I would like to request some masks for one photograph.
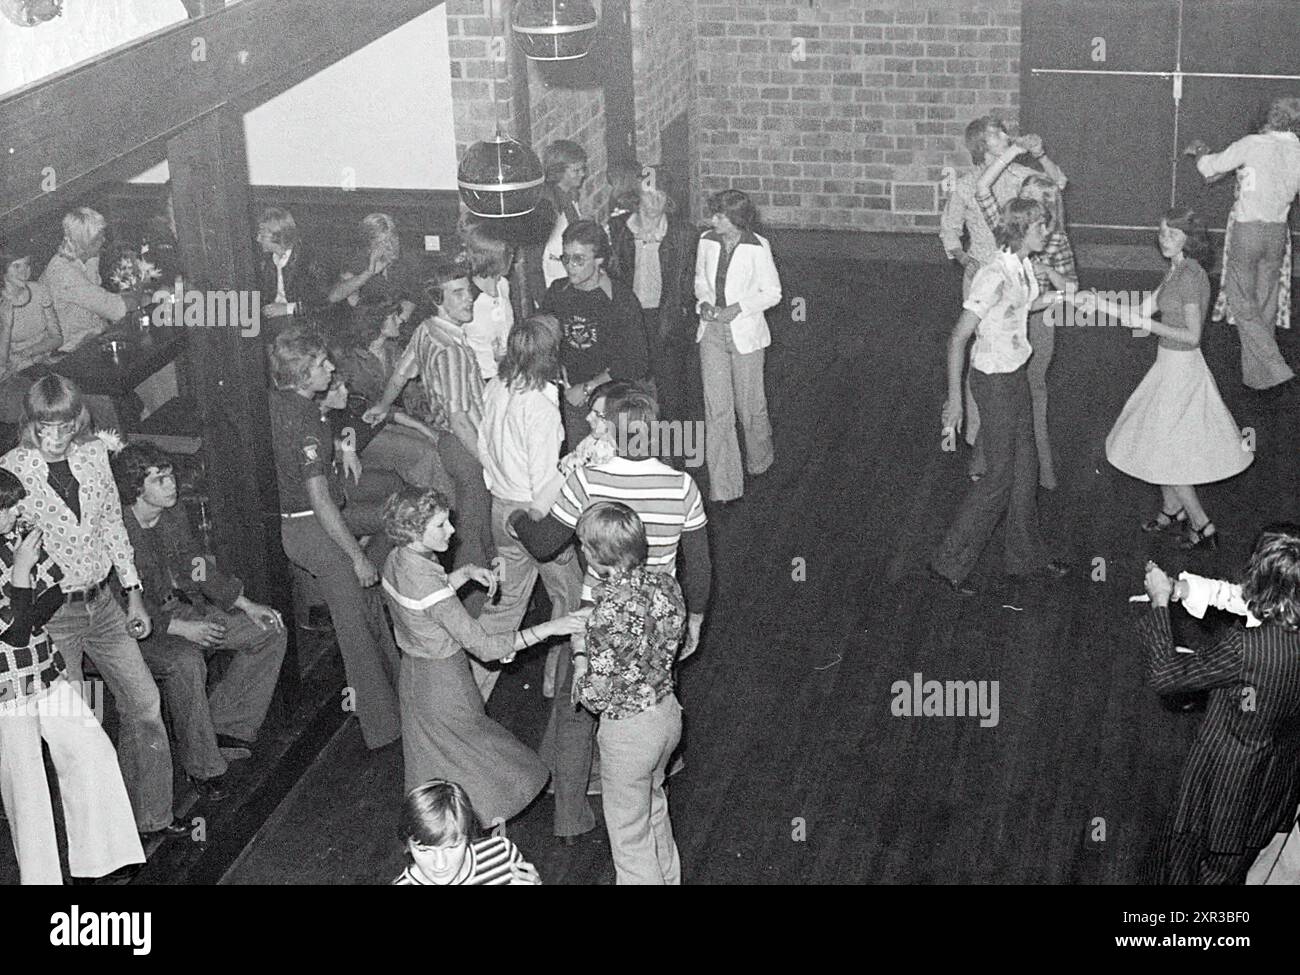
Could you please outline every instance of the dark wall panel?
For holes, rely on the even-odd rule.
[[[1184,77],[1180,101],[1175,101],[1172,73],[1180,63],[1184,72],[1300,75],[1300,2],[1286,0],[1025,0],[1022,17],[1022,130],[1039,132],[1072,180],[1066,199],[1072,223],[1151,226],[1172,199],[1201,209],[1212,227],[1223,227],[1235,195],[1232,177],[1207,186],[1181,149],[1199,137],[1218,149],[1258,127],[1266,101],[1279,94],[1300,92],[1300,81]],[[1169,72],[1167,77],[1036,74],[1035,69]]]

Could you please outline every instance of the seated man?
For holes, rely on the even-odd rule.
[[[426,489],[432,488],[451,495],[455,486],[444,469],[437,450],[438,435],[431,427],[400,409],[392,409],[388,420],[374,427],[361,421],[362,412],[380,399],[402,351],[400,343],[400,306],[395,304],[358,307],[353,326],[346,338],[331,349],[331,357],[336,365],[335,382],[345,382],[348,391],[343,402],[336,405],[329,418],[337,440],[355,444],[367,469],[392,470],[411,485]]]
[[[362,414],[366,422],[376,425],[386,419],[399,395],[410,380],[419,377],[427,397],[427,416],[421,417],[438,435],[437,449],[445,470],[454,483],[455,518],[459,540],[453,558],[455,568],[470,564],[487,565],[496,553],[491,530],[491,502],[479,454],[478,433],[483,413],[483,385],[478,361],[464,330],[473,319],[475,291],[467,267],[445,259],[434,261],[425,290],[436,311],[419,325],[397,362],[378,401]],[[478,590],[468,595],[464,603],[474,617],[480,613],[485,594]],[[487,673],[475,669],[481,688]]]
[[[278,611],[248,599],[238,578],[225,575],[193,539],[184,513],[177,506],[177,489],[170,458],[153,444],[141,443],[127,446],[111,462],[124,509],[123,517],[143,587],[144,602],[155,624],[152,635],[139,641],[141,652],[160,689],[169,710],[183,767],[202,797],[216,802],[227,795],[221,779],[227,768],[227,758],[248,757],[270,704],[286,648],[286,633]],[[224,672],[209,692],[208,662],[222,650],[234,652]]]

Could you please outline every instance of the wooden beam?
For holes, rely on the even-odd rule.
[[[127,157],[146,166],[164,159],[165,141],[188,124],[230,104],[245,109],[267,99],[439,5],[443,0],[386,0],[378,4],[360,4],[353,0],[245,0],[239,3],[172,28],[32,87],[0,102],[0,229],[16,227],[60,206],[103,181],[104,169]]]
[[[274,605],[292,622],[290,570],[279,539],[279,509],[269,431],[264,335],[243,335],[243,329],[232,327],[190,328],[189,363],[195,382],[194,396],[201,414],[208,491],[217,559],[243,580],[250,598]],[[242,114],[226,107],[193,122],[167,143],[177,227],[188,273],[186,288],[253,290],[256,286],[252,239],[253,227]],[[291,629],[291,648],[281,678],[281,702],[291,707],[297,689],[298,667]]]

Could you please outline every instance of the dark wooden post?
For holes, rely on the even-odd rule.
[[[242,578],[250,598],[271,604],[281,611],[289,628],[289,648],[278,691],[280,707],[291,709],[296,702],[299,674],[294,636],[289,567],[280,544],[278,508],[268,412],[265,335],[244,336],[238,327],[193,328],[189,337],[190,369],[196,384],[195,396],[201,417],[217,561]],[[185,288],[253,290],[256,286],[251,208],[242,113],[227,106],[203,116],[167,141],[177,227],[189,275]]]

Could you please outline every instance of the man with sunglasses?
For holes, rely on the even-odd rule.
[[[578,220],[564,230],[562,260],[568,276],[551,284],[542,302],[541,311],[556,317],[562,327],[561,359],[566,385],[562,401],[567,449],[573,450],[586,433],[587,402],[592,390],[612,379],[633,381],[645,377],[649,364],[641,305],[628,284],[611,279],[605,268],[611,250],[604,230],[592,220]]]

